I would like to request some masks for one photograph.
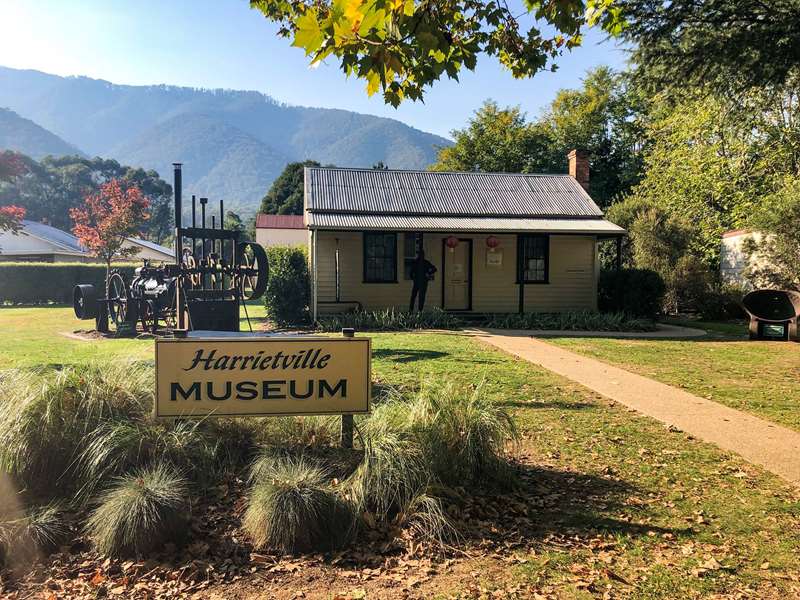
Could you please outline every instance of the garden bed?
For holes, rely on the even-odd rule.
[[[623,313],[603,313],[592,311],[569,311],[560,313],[490,314],[461,315],[435,308],[424,311],[411,313],[394,309],[388,309],[369,311],[363,310],[319,316],[317,323],[319,329],[325,332],[337,332],[346,327],[350,327],[360,331],[406,331],[420,329],[456,330],[466,327],[483,327],[503,329],[558,330],[583,331],[623,332],[650,332],[658,330],[655,322],[648,319],[629,316]]]
[[[486,397],[513,412],[520,439],[508,455],[519,473],[513,490],[485,492],[473,486],[455,486],[444,507],[461,536],[452,548],[430,555],[431,546],[414,542],[388,525],[365,528],[357,542],[341,550],[293,555],[255,549],[241,525],[249,498],[246,466],[225,474],[194,497],[188,528],[193,538],[180,548],[164,547],[145,559],[107,559],[92,549],[77,522],[66,535],[70,542],[59,546],[23,579],[3,579],[3,595],[13,599],[34,597],[81,598],[99,597],[148,598],[164,596],[212,598],[293,597],[302,592],[305,598],[474,598],[499,597],[592,598],[596,597],[667,598],[701,597],[785,599],[800,594],[797,549],[800,545],[800,501],[797,490],[732,455],[620,408],[553,374],[489,348],[470,337],[453,333],[399,334],[374,333],[373,338],[373,370],[376,392],[413,396],[422,380],[445,380],[464,390],[483,384]],[[53,335],[65,326],[64,309],[17,309],[0,314],[0,335],[10,336],[6,314],[27,310],[25,344],[5,344],[5,363],[53,373],[47,363],[66,365],[99,355],[109,362],[134,353],[145,364],[152,360],[152,340],[106,340],[91,345]],[[299,427],[296,432],[306,450],[323,436],[316,427]],[[772,369],[770,353],[752,357],[761,369]]]

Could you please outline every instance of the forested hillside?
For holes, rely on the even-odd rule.
[[[417,130],[395,120],[338,110],[288,106],[256,91],[206,90],[168,86],[126,86],[83,77],[60,77],[39,72],[0,67],[0,106],[6,106],[71,143],[92,156],[100,156],[149,169],[157,169],[162,176],[169,176],[168,167],[173,161],[184,161],[186,192],[210,196],[223,196],[230,204],[246,213],[254,211],[265,191],[287,162],[308,159],[345,166],[369,166],[381,160],[392,168],[424,168],[434,161],[437,148],[449,144],[447,139]]]
[[[80,150],[46,129],[31,121],[20,116],[12,110],[0,108],[0,149],[13,150],[38,159],[48,155],[63,155],[82,154]]]

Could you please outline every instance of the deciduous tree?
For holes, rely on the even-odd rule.
[[[107,281],[112,261],[115,257],[132,256],[138,252],[138,248],[123,248],[126,238],[136,234],[148,216],[149,201],[136,186],[126,185],[118,179],[114,178],[100,186],[98,191],[87,195],[83,205],[70,209],[70,216],[74,223],[72,231],[79,241],[94,256],[103,260],[107,268]]]
[[[0,182],[11,182],[17,177],[25,173],[26,169],[24,162],[19,154],[9,151],[4,151],[0,153]],[[9,231],[16,233],[20,230],[22,220],[25,216],[26,210],[22,207],[13,204],[9,205],[0,206],[0,232]]]
[[[787,177],[778,190],[766,198],[751,223],[764,236],[749,240],[745,247],[745,252],[750,256],[757,255],[757,260],[749,261],[745,275],[755,287],[767,287],[800,290],[800,222],[800,177]]]
[[[12,183],[0,185],[0,204],[13,200],[26,209],[29,219],[43,221],[65,230],[71,226],[69,215],[70,209],[81,205],[86,196],[98,190],[102,184],[116,177],[122,184],[136,186],[149,201],[151,218],[144,224],[139,234],[154,241],[162,243],[171,237],[173,225],[171,186],[160,178],[157,172],[122,165],[116,161],[99,158],[88,159],[76,156],[56,157],[47,157],[38,162],[28,157],[19,155],[26,172]]]
[[[800,126],[798,96],[800,88],[794,81],[789,85],[752,91],[730,100],[705,95],[685,98],[677,104],[657,97],[651,103],[646,134],[649,140],[644,159],[644,177],[631,193],[641,201],[661,207],[690,220],[698,227],[699,235],[692,241],[692,252],[714,270],[718,265],[721,234],[728,229],[746,227],[751,216],[765,199],[783,184],[785,176],[800,176]]]
[[[581,88],[560,91],[550,106],[538,119],[528,122],[518,107],[499,108],[496,103],[489,101],[482,106],[464,129],[453,131],[454,145],[441,149],[433,170],[522,172],[527,173],[565,173],[567,169],[567,153],[576,147],[588,153],[591,168],[590,194],[603,208],[629,190],[640,179],[643,130],[638,121],[640,102],[636,93],[630,90],[622,76],[605,67],[588,71]]]
[[[580,45],[584,27],[598,25],[613,33],[621,32],[621,21],[613,0],[525,0],[522,6],[489,0],[251,0],[251,7],[259,10],[269,19],[280,24],[279,34],[292,40],[292,45],[303,49],[313,65],[329,57],[336,58],[344,74],[365,80],[367,93],[371,95],[382,89],[385,102],[396,106],[405,99],[421,100],[425,90],[444,75],[457,80],[462,68],[474,70],[480,53],[494,56],[518,78],[530,76],[544,69],[555,69],[555,60],[561,53]]]
[[[269,190],[262,200],[259,212],[269,214],[288,214],[299,215],[303,214],[304,192],[304,167],[309,166],[321,167],[319,162],[308,160],[303,162],[295,162],[287,164],[283,171],[272,184]]]
[[[718,92],[732,90],[739,94],[747,89],[785,84],[800,65],[800,3],[796,0],[670,0],[615,0],[626,24],[621,36],[632,44],[633,62],[638,65],[637,74],[655,90],[667,89],[681,92],[688,87],[704,87]]]

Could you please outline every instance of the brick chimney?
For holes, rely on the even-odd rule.
[[[587,152],[575,149],[568,154],[569,175],[576,179],[581,186],[588,192],[590,175],[588,157]]]

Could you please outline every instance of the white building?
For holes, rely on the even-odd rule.
[[[747,287],[748,283],[745,277],[745,271],[749,266],[757,264],[759,260],[757,255],[752,255],[748,261],[748,256],[744,249],[746,241],[751,240],[759,243],[763,238],[763,234],[745,229],[726,231],[722,237],[720,260],[720,273],[722,281],[729,284],[739,285]]]
[[[308,244],[309,234],[302,215],[282,215],[258,214],[256,218],[256,242],[264,247],[279,246],[304,246]]]
[[[74,235],[46,224],[22,220],[22,230],[15,234],[9,231],[0,232],[0,261],[59,262],[98,262],[81,245]],[[140,249],[133,259],[148,259],[156,261],[174,262],[174,250],[157,244],[137,238],[127,238],[124,248],[136,247]]]

